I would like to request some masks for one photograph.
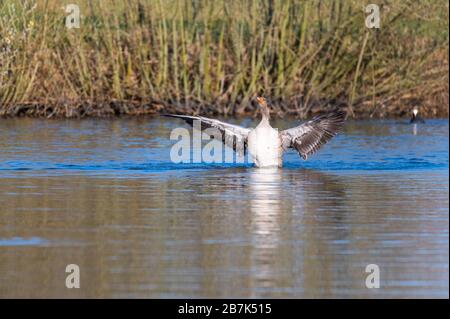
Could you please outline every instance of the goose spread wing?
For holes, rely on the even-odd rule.
[[[251,130],[249,129],[217,120],[199,116],[193,116],[170,114],[164,114],[163,116],[182,119],[190,125],[193,126],[194,121],[199,121],[202,132],[209,128],[215,128],[220,132],[222,141],[224,144],[230,147],[239,154],[243,154],[246,152],[248,135]],[[212,134],[211,138],[216,138]]]
[[[316,152],[320,147],[326,143],[340,131],[344,123],[345,117],[345,113],[341,111],[336,111],[324,115],[318,116],[309,121],[302,124],[296,127],[279,132],[283,149],[294,148],[305,161],[308,156]]]

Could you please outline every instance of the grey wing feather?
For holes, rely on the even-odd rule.
[[[341,111],[337,111],[316,117],[311,120],[291,129],[285,130],[280,133],[281,142],[284,150],[291,148],[295,149],[304,160],[306,160],[308,156],[316,152],[320,147],[326,143],[342,129],[345,118],[345,113]]]
[[[164,114],[163,116],[182,119],[190,125],[193,126],[194,121],[200,121],[201,129],[203,131],[209,128],[214,128],[219,130],[222,140],[224,144],[230,147],[239,154],[243,154],[246,152],[248,135],[250,131],[250,129],[245,128],[235,125],[227,123],[214,119],[198,116],[193,116],[170,114]],[[216,136],[210,136],[213,138]]]

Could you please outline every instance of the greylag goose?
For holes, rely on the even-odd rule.
[[[270,125],[270,110],[266,99],[262,97],[257,97],[256,101],[260,108],[262,117],[261,121],[254,129],[246,128],[216,120],[200,116],[193,116],[170,114],[165,114],[164,116],[182,119],[192,126],[195,121],[200,121],[200,126],[202,131],[208,128],[214,128],[219,130],[221,134],[223,143],[231,148],[239,154],[243,154],[248,151],[257,167],[282,167],[282,156],[283,152],[291,148],[297,151],[301,157],[305,160],[333,137],[341,130],[344,123],[345,113],[341,111],[336,111],[315,117],[311,120],[300,125],[280,132]]]

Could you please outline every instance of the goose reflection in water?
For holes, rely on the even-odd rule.
[[[249,196],[250,194],[251,230],[252,234],[251,239],[253,248],[250,255],[252,276],[251,281],[251,286],[260,288],[269,288],[277,285],[278,275],[275,274],[279,268],[277,266],[279,258],[279,246],[281,243],[281,231],[280,218],[283,213],[282,208],[282,179],[281,170],[277,168],[264,168],[266,169],[254,170],[250,173]]]
[[[260,170],[252,170],[250,177],[250,189],[251,197],[250,204],[252,216],[252,231],[255,236],[255,241],[264,247],[272,247],[276,246],[280,229],[279,221],[278,220],[281,208],[281,195],[282,197],[281,185],[282,181],[281,170],[274,168],[267,168]]]
[[[322,210],[321,203],[317,198],[326,195],[335,207],[340,207],[344,204],[345,192],[339,182],[331,176],[318,172],[307,170],[281,170],[277,168],[254,170],[250,173],[249,188],[251,219],[251,234],[252,248],[250,256],[251,264],[251,285],[259,296],[274,287],[285,287],[286,291],[295,291],[302,295],[306,287],[313,292],[316,287],[316,282],[322,281],[323,274],[331,274],[332,265],[317,256],[328,256],[330,247],[327,243],[327,237],[336,237],[332,239],[342,239],[347,237],[347,231],[331,234],[321,231],[331,224],[345,223],[341,216],[336,216],[335,211],[327,212]],[[283,297],[283,291],[279,291],[279,297]]]

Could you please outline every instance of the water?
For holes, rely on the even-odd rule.
[[[448,297],[449,245],[448,120],[430,120],[424,125],[411,126],[398,121],[372,121],[348,122],[343,133],[305,162],[295,153],[287,153],[283,170],[260,170],[245,164],[172,164],[169,158],[170,147],[176,142],[169,140],[170,130],[178,125],[185,127],[181,121],[170,119],[135,119],[67,121],[10,119],[0,121],[0,297],[170,297],[218,297],[367,298]],[[78,264],[81,274],[81,289],[66,289],[67,264]],[[365,285],[367,264],[378,264],[380,271],[380,289],[368,289]],[[289,127],[293,122],[278,121],[277,127]],[[250,120],[235,121],[237,123],[252,124]]]

